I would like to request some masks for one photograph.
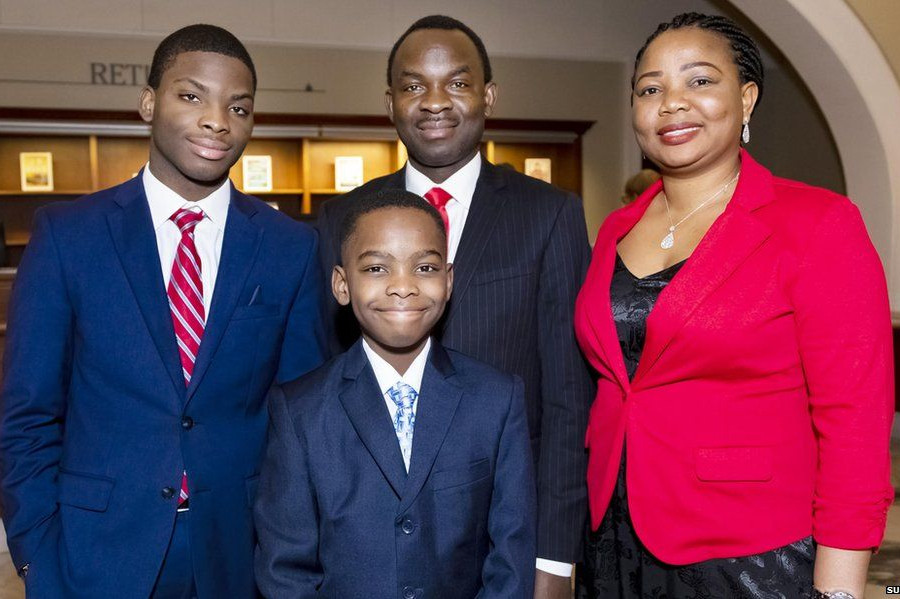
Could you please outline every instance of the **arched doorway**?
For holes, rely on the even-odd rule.
[[[763,3],[753,0],[729,0],[733,5],[761,28],[789,59],[814,96],[831,128],[842,161],[848,193],[861,209],[871,236],[884,262],[890,286],[892,306],[896,314],[900,312],[900,221],[900,84],[871,34],[844,0],[772,0]]]

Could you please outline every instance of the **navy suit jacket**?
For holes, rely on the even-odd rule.
[[[190,533],[199,598],[255,597],[252,564],[254,541],[251,510],[266,431],[265,397],[273,379],[290,380],[319,365],[323,358],[321,279],[317,264],[315,232],[232,188],[215,292],[190,386],[185,388],[148,204],[140,175],[123,184],[70,203],[52,205],[36,212],[34,230],[15,281],[11,302],[0,411],[0,486],[9,547],[16,567],[30,564],[25,587],[30,598],[148,598],[172,534],[177,499],[162,490],[179,488],[182,470],[188,470],[191,490]]]
[[[575,342],[573,316],[575,300],[591,257],[582,205],[578,197],[538,180],[491,164],[484,159],[454,264],[454,288],[445,316],[435,334],[442,344],[519,377],[524,381],[526,407],[538,488],[538,557],[571,563],[579,559],[587,508],[585,438],[588,408],[595,394],[590,371]],[[402,169],[325,203],[319,215],[320,253],[326,278],[339,258],[339,228],[349,205],[357,198],[385,189],[405,188],[405,173]],[[359,334],[350,309],[341,309],[333,299],[329,303],[332,351],[343,351]]]
[[[405,470],[396,434],[371,366],[360,343],[308,376],[274,389],[270,398],[270,432],[255,509],[259,540],[256,559],[257,582],[265,598],[327,597],[336,599],[427,598],[531,598],[533,591],[535,538],[535,494],[521,381],[433,342],[418,399],[409,475]]]

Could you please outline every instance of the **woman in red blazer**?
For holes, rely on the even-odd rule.
[[[888,447],[893,410],[891,327],[884,272],[856,207],[844,196],[773,176],[740,147],[749,141],[748,122],[764,85],[759,53],[751,39],[727,18],[688,13],[660,26],[637,56],[633,85],[633,124],[640,148],[660,169],[663,178],[630,205],[613,213],[600,228],[588,276],[576,303],[576,336],[600,378],[586,438],[589,455],[588,482],[592,525],[579,578],[579,597],[862,597],[870,552],[880,544],[892,496]]]

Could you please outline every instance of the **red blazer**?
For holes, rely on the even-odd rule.
[[[633,381],[628,380],[611,312],[610,289],[617,242],[634,226],[662,186],[659,181],[633,203],[611,214],[599,231],[589,272],[576,304],[576,337],[600,377],[585,441],[589,451],[588,482],[592,527],[598,527],[613,492],[623,444],[627,444],[627,483],[630,513],[639,538],[656,557],[670,564],[687,564],[711,558],[744,556],[776,548],[812,534],[819,543],[849,550],[879,546],[893,492],[890,482],[889,434],[894,411],[891,321],[883,269],[856,207],[844,196],[774,176],[743,152],[741,174],[733,199],[671,283],[662,292],[647,321],[646,343]]]

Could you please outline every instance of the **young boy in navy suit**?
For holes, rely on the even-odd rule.
[[[363,335],[351,349],[308,375],[274,389],[270,395],[270,431],[254,513],[259,538],[255,564],[258,587],[267,598],[329,597],[338,598],[519,598],[532,597],[536,530],[535,493],[521,380],[441,346],[429,336],[442,315],[452,287],[452,271],[447,262],[447,236],[439,213],[417,196],[404,190],[388,190],[357,200],[341,224],[341,264],[333,269],[332,292],[341,305],[351,305]]]

